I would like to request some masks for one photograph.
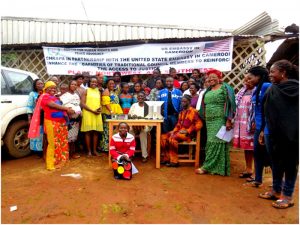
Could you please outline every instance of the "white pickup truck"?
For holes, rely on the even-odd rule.
[[[30,154],[28,132],[29,127],[27,113],[27,108],[28,94],[32,91],[33,87],[33,81],[39,77],[35,74],[29,72],[21,70],[3,67],[1,67],[1,106],[0,110],[1,114],[1,147],[4,144],[10,156],[17,158],[23,157]]]

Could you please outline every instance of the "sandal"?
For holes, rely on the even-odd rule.
[[[78,153],[74,153],[72,156],[72,159],[77,159],[81,157]]]
[[[252,187],[254,187],[258,188],[262,186],[262,183],[256,181],[252,181],[254,182],[251,182]]]
[[[278,200],[280,197],[280,193],[277,194],[273,191],[269,191],[271,192],[260,193],[258,197],[261,198],[269,200]]]
[[[206,170],[199,168],[195,170],[195,173],[198,174],[203,175],[201,174],[205,174],[208,172]]]
[[[291,201],[293,200],[289,200],[286,198],[282,199],[279,199],[276,201],[272,203],[272,206],[279,209],[284,209],[294,206],[294,202]]]
[[[252,176],[248,177],[246,180],[247,182],[251,182],[255,181],[254,177]]]
[[[244,172],[243,172],[239,174],[239,178],[250,178],[252,175],[252,173]]]

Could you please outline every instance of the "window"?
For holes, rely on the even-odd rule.
[[[32,90],[33,81],[31,77],[29,75],[11,71],[4,70],[6,77],[9,80],[8,85],[11,91],[11,94],[20,95],[25,95],[29,94]]]
[[[4,95],[5,95],[9,94],[9,90],[8,89],[4,78],[2,74],[1,75],[1,94]]]

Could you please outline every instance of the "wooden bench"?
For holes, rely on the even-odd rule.
[[[200,129],[197,133],[195,141],[187,142],[180,142],[179,145],[188,146],[189,146],[188,153],[183,154],[179,154],[178,152],[178,162],[191,163],[195,163],[195,168],[199,168],[200,152]],[[195,151],[193,150],[194,148],[195,146]]]

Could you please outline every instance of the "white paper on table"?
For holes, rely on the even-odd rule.
[[[133,163],[132,164],[132,175],[138,173],[139,172]]]
[[[216,135],[217,138],[218,136],[218,138],[227,142],[230,142],[232,140],[233,136],[233,129],[232,129],[228,131],[226,130],[226,126],[222,126]]]

